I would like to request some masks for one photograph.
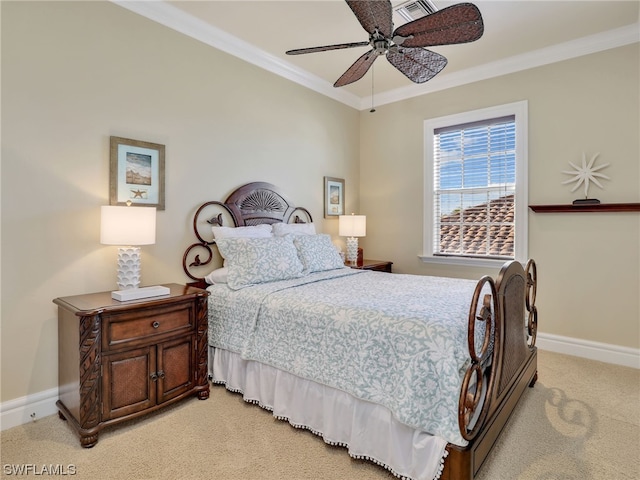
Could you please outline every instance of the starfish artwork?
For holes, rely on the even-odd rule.
[[[598,171],[610,165],[609,163],[596,166],[594,166],[596,160],[600,154],[596,153],[587,164],[587,155],[583,152],[582,161],[582,165],[578,166],[571,162],[568,163],[575,169],[570,171],[563,171],[563,173],[575,176],[561,183],[564,184],[575,183],[575,185],[570,192],[576,191],[582,185],[584,185],[584,191],[585,199],[588,198],[588,190],[590,186],[590,182],[592,182],[602,189],[605,189],[598,180],[598,178],[609,180],[609,177]]]
[[[131,191],[133,194],[133,198],[145,198],[146,196],[147,191],[138,189],[139,190],[131,190]]]

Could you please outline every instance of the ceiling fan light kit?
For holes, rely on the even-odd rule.
[[[413,82],[424,83],[439,73],[447,64],[446,58],[423,47],[473,42],[482,36],[484,29],[481,13],[477,7],[470,3],[456,4],[407,23],[393,30],[391,1],[385,0],[345,0],[362,26],[369,34],[369,41],[347,43],[291,50],[285,54],[294,55],[358,47],[370,46],[372,48],[357,59],[334,84],[334,87],[341,87],[361,79],[371,67],[378,56],[384,55],[391,64]]]

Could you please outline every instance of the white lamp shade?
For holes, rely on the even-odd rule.
[[[128,246],[155,244],[156,226],[156,207],[106,206],[101,206],[101,237],[100,241],[102,244]]]
[[[366,216],[362,215],[355,215],[345,215],[339,216],[339,236],[354,237],[362,237],[366,236]]]

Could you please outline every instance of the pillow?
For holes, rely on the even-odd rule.
[[[228,268],[222,267],[223,268],[218,268],[214,270],[206,276],[204,278],[207,283],[212,285],[215,284],[220,284],[227,283],[228,272]]]
[[[272,226],[274,236],[283,236],[288,234],[299,235],[315,235],[316,233],[315,227],[313,223],[295,223],[291,224],[283,223],[274,223]]]
[[[221,256],[225,259],[228,270],[227,286],[235,290],[261,283],[296,278],[302,275],[303,266],[299,258],[291,236],[284,237],[254,238],[224,238],[216,241]]]
[[[293,241],[297,249],[301,261],[304,267],[304,274],[315,272],[336,269],[345,267],[344,263],[337,249],[328,234],[320,234],[316,235],[302,235],[293,237]]]
[[[215,239],[228,238],[257,238],[272,237],[272,228],[271,224],[259,224],[261,225],[234,227],[212,226],[212,231]]]

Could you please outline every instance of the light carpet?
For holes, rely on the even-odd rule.
[[[14,468],[31,464],[30,478],[42,478],[48,475],[34,475],[34,469],[73,473],[72,478],[99,480],[143,479],[310,480],[374,480],[395,478],[384,469],[370,462],[351,459],[345,448],[329,446],[319,437],[274,418],[270,412],[243,401],[241,396],[216,385],[208,400],[189,399],[142,418],[103,429],[96,447],[83,449],[69,427],[57,414],[1,432],[2,478],[15,478]],[[528,388],[479,475],[479,480],[561,480],[640,479],[640,370],[612,365],[544,351],[539,351],[539,379],[533,390]]]

